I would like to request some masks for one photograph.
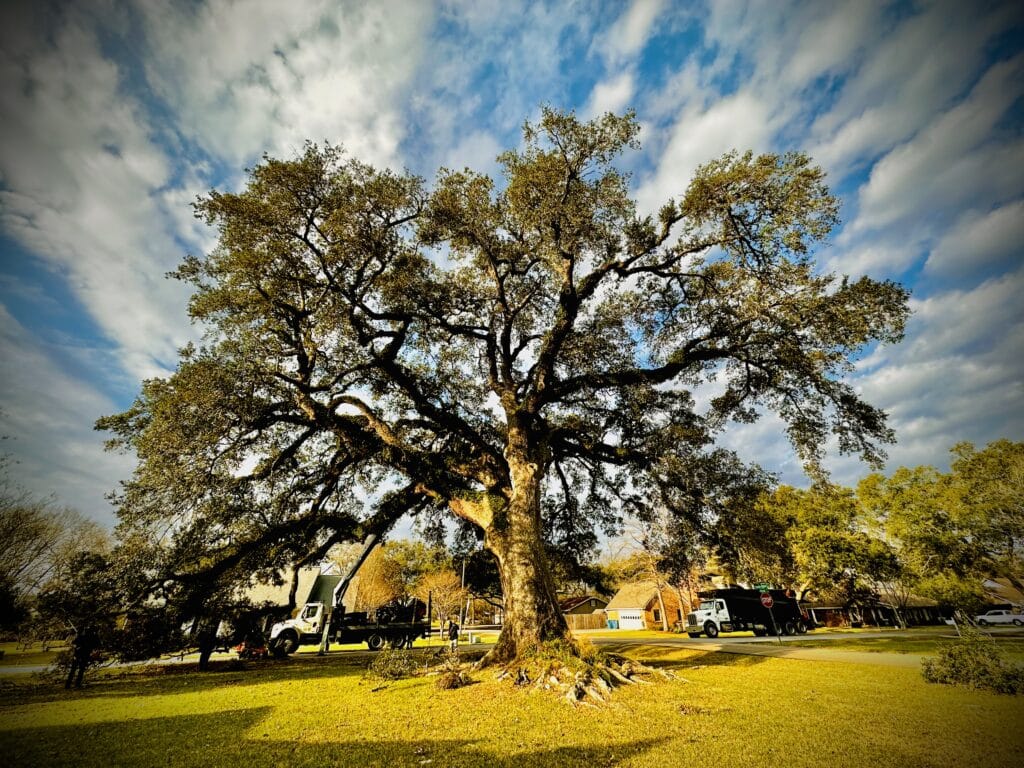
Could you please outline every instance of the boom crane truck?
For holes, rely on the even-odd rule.
[[[363,550],[344,578],[334,587],[330,604],[318,601],[306,603],[297,617],[272,625],[268,647],[271,654],[279,658],[294,652],[301,645],[320,645],[320,654],[325,654],[330,643],[365,643],[370,650],[378,650],[386,644],[396,648],[411,646],[414,640],[427,634],[430,625],[426,620],[427,608],[421,600],[394,601],[378,608],[371,617],[368,612],[347,612],[342,600],[355,574],[378,542],[376,534],[369,534],[365,540]]]

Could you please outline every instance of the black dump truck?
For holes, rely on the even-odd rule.
[[[687,614],[686,632],[692,639],[704,634],[712,638],[717,637],[720,632],[741,631],[752,631],[755,635],[782,634],[789,635],[802,634],[813,628],[813,623],[790,590],[769,590],[764,592],[751,589],[731,588],[698,592],[701,602],[697,610]],[[771,608],[765,606],[763,602],[771,602]],[[763,600],[765,595],[770,596],[771,601]]]

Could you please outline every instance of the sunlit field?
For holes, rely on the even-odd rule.
[[[214,671],[199,674],[191,663],[95,676],[83,691],[67,693],[54,683],[7,678],[0,696],[0,745],[8,765],[315,766],[652,766],[795,765],[1006,766],[1024,763],[1024,699],[925,684],[916,669],[729,655],[663,648],[637,649],[629,652],[675,671],[676,681],[620,689],[607,707],[574,709],[548,693],[523,691],[487,672],[473,672],[473,685],[453,691],[439,691],[429,675],[385,684],[366,675],[369,653],[301,654],[282,662],[216,662]]]

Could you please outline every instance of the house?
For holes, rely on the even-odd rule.
[[[608,626],[604,609],[609,602],[602,598],[591,595],[580,595],[560,600],[560,607],[569,627],[574,630],[593,629],[602,629]]]
[[[1024,608],[1024,594],[1007,579],[1003,578],[993,578],[984,580],[983,587],[988,601],[992,608],[1002,608],[1016,610]]]
[[[637,581],[622,586],[605,608],[608,627],[612,629],[660,629],[663,625],[662,607],[669,626],[684,620],[684,613],[677,591],[664,585],[660,591],[660,601],[658,584],[653,581]]]
[[[565,598],[560,601],[560,607],[563,614],[568,615],[587,615],[599,611],[604,610],[608,604],[608,600],[592,595],[582,595],[574,597]]]
[[[334,589],[341,580],[342,576],[323,572],[320,567],[301,567],[296,575],[292,569],[285,569],[282,573],[283,582],[279,584],[260,581],[251,581],[249,587],[240,591],[239,596],[260,608],[261,622],[265,630],[275,621],[295,617],[307,602],[316,602],[331,603]],[[294,605],[289,606],[289,597],[294,578],[295,582]]]

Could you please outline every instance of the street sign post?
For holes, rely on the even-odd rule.
[[[778,638],[778,642],[782,645],[781,634],[779,631],[778,626],[774,618],[774,613],[772,609],[774,604],[773,596],[765,589],[760,596],[760,601],[763,606],[768,609],[772,622],[773,630]]]

